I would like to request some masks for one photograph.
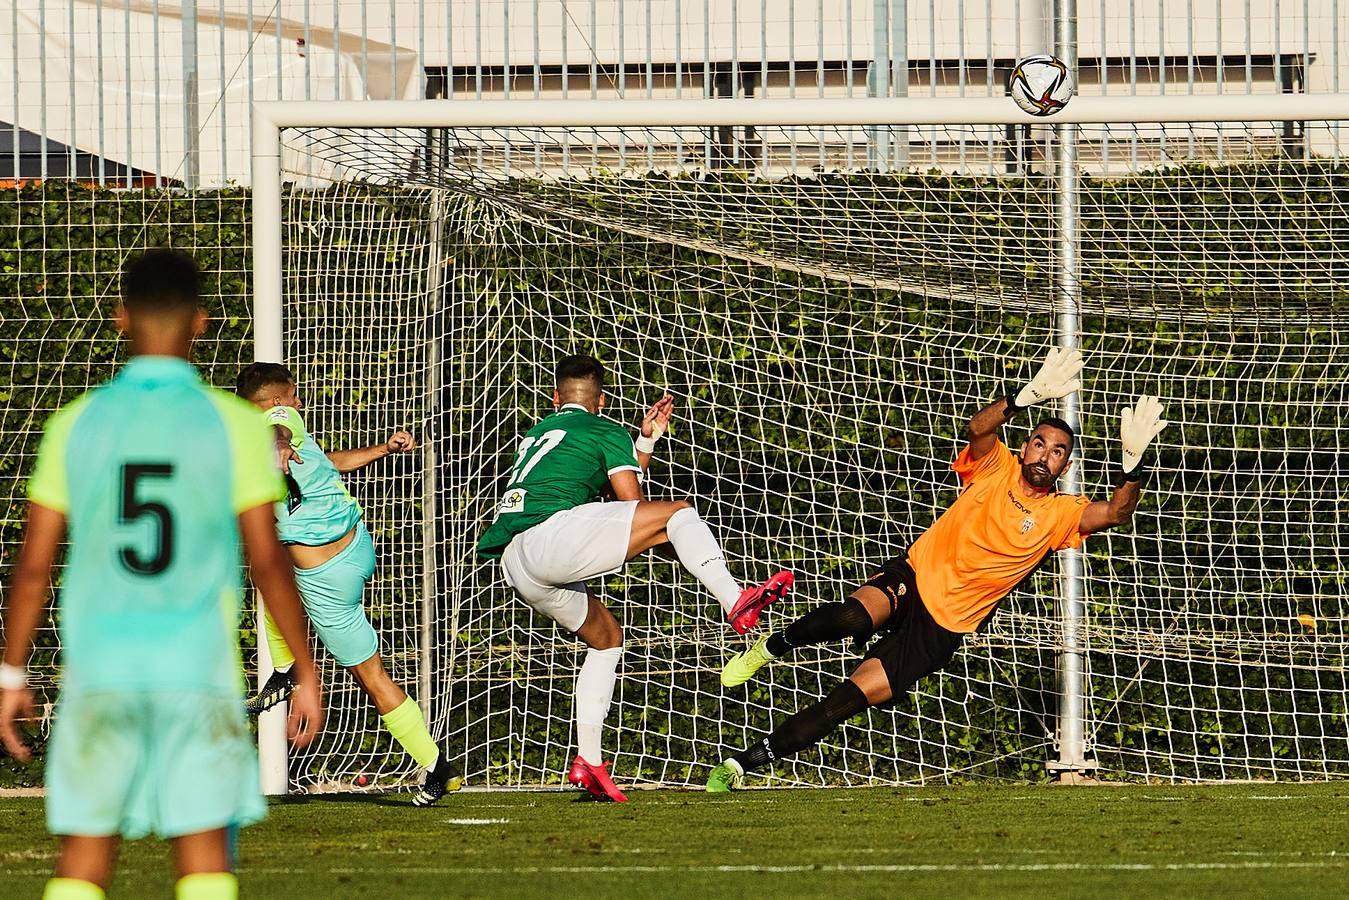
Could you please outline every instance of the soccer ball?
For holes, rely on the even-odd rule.
[[[1075,82],[1072,74],[1061,60],[1047,54],[1040,54],[1024,58],[1017,62],[1008,79],[1008,92],[1019,107],[1030,114],[1043,117],[1053,115],[1065,107],[1075,90]]]

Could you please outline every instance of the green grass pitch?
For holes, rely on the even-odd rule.
[[[245,831],[241,843],[240,892],[256,898],[578,897],[759,897],[988,897],[1175,896],[1343,897],[1349,894],[1349,783],[1307,784],[1264,783],[1222,786],[1141,785],[1076,787],[1033,785],[750,791],[724,796],[674,791],[635,791],[628,805],[577,802],[564,792],[460,792],[429,811],[410,808],[407,795],[318,795],[275,802],[268,820]],[[5,897],[37,897],[50,870],[56,844],[44,832],[40,798],[4,798],[0,800],[0,883]],[[125,844],[111,897],[172,896],[167,846],[155,840]]]

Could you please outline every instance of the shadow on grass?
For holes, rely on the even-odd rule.
[[[273,804],[280,806],[302,806],[314,803],[342,803],[346,804],[357,803],[393,807],[405,807],[409,809],[419,809],[411,804],[413,794],[409,792],[393,793],[353,792],[339,793],[327,793],[290,795],[273,799]]]

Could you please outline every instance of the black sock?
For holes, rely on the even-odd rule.
[[[870,705],[861,689],[852,680],[846,680],[831,691],[823,700],[793,715],[780,725],[772,734],[733,757],[746,772],[767,766],[779,759],[794,754],[815,744],[843,722],[867,709]]]
[[[769,766],[775,758],[769,744],[769,738],[764,738],[732,757],[746,772]]]
[[[791,645],[787,641],[785,637],[785,632],[779,631],[771,634],[766,645],[767,652],[775,658],[781,657],[792,649]]]
[[[780,657],[792,649],[851,637],[863,641],[873,633],[874,628],[870,614],[862,603],[853,597],[841,602],[823,604],[790,624],[785,629],[770,636],[767,646],[768,652],[775,657]]]

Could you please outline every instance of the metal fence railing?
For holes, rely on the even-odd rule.
[[[0,20],[0,124],[0,180],[70,178],[123,186],[170,183],[191,187],[247,182],[250,109],[256,99],[321,99],[699,97],[985,96],[1000,93],[1012,60],[1052,47],[1050,0],[428,0],[13,0]],[[1341,51],[1342,0],[1078,0],[1079,91],[1118,94],[1336,92],[1349,83],[1349,53]]]

